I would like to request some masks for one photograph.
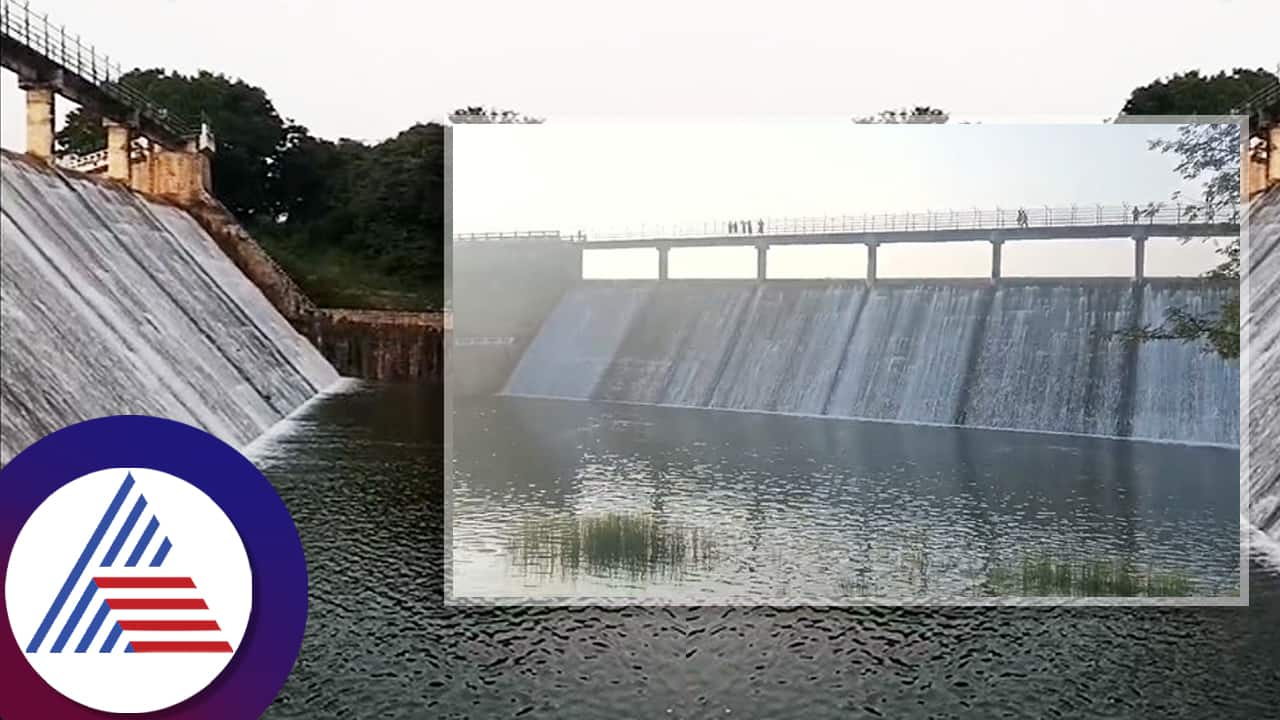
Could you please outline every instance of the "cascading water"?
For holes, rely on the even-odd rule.
[[[1254,547],[1280,567],[1280,187],[1275,187],[1252,203],[1249,214],[1250,242],[1247,271],[1249,305],[1245,317],[1250,381],[1249,404],[1249,466],[1251,494],[1251,521],[1261,534],[1254,539]]]
[[[232,445],[243,446],[337,379],[337,372],[286,321],[225,256],[189,215],[174,207],[147,200],[121,187],[52,169],[6,153],[2,159],[3,196],[0,258],[0,464],[44,435],[83,420],[114,414],[146,414],[170,418],[204,428]]]
[[[665,404],[1119,436],[1227,445],[1239,444],[1239,365],[1193,343],[1168,340],[1133,343],[1119,330],[1162,322],[1169,307],[1212,312],[1234,291],[1202,280],[1152,280],[1140,289],[1123,279],[1005,281],[997,289],[982,281],[890,282],[868,289],[859,283],[732,282],[638,283],[586,282],[565,294],[506,386],[509,394]]]

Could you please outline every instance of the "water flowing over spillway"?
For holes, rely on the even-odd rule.
[[[240,448],[337,379],[337,373],[220,251],[211,238],[183,210],[144,198],[115,185],[52,169],[6,154],[2,157],[3,198],[0,274],[0,464],[46,434],[80,421],[112,414],[142,414],[166,417],[200,427]]]
[[[1252,203],[1249,216],[1250,237],[1248,279],[1250,303],[1246,318],[1251,383],[1249,399],[1250,424],[1249,463],[1252,523],[1269,536],[1270,542],[1260,538],[1267,547],[1258,548],[1280,565],[1280,187],[1275,187]]]
[[[1123,279],[1010,281],[993,288],[984,281],[895,281],[868,289],[858,282],[734,281],[646,282],[586,281],[567,292],[528,349],[507,384],[507,394],[635,402],[1115,436],[1230,445],[1239,444],[1239,366],[1194,343],[1175,341],[1130,342],[1116,331],[1164,322],[1168,308],[1214,312],[1235,290],[1201,280],[1151,280],[1139,288]]]

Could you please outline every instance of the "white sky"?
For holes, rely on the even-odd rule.
[[[222,72],[265,88],[282,115],[303,123],[319,136],[381,140],[418,121],[443,120],[455,106],[498,104],[559,122],[575,115],[600,114],[841,115],[869,114],[893,106],[927,104],[970,115],[1072,115],[1099,118],[1115,114],[1134,87],[1189,68],[1212,72],[1236,66],[1275,68],[1277,51],[1263,42],[1242,42],[1240,32],[1206,32],[1206,28],[1243,28],[1270,7],[1268,0],[1207,0],[1180,7],[1165,0],[970,0],[924,0],[912,3],[798,1],[788,4],[719,0],[692,3],[661,0],[631,5],[570,0],[534,3],[499,0],[477,3],[407,3],[402,0],[226,0],[212,5],[191,0],[133,0],[126,5],[98,0],[35,0],[35,4],[125,65]],[[11,73],[0,76],[0,145],[17,150],[24,145],[21,94]],[[511,227],[495,215],[483,226]]]

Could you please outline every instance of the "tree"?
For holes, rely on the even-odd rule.
[[[269,215],[275,203],[271,193],[274,180],[274,165],[288,138],[286,126],[263,89],[204,70],[191,76],[159,69],[131,70],[119,79],[176,115],[197,119],[204,115],[216,133],[218,146],[212,162],[216,195],[222,203],[244,222]],[[84,154],[106,147],[101,115],[86,107],[70,112],[64,129],[58,134],[59,151],[66,153]]]
[[[541,124],[545,120],[525,115],[511,110],[501,110],[494,108],[487,109],[481,106],[471,106],[455,110],[450,116],[450,121],[455,124]]]
[[[1254,94],[1277,81],[1276,75],[1264,69],[1249,69],[1237,68],[1228,73],[1224,71],[1206,76],[1195,70],[1156,80],[1133,91],[1120,112],[1124,115],[1216,115],[1229,114],[1238,109]]]
[[[1280,82],[1275,75],[1263,70],[1238,69],[1206,77],[1193,70],[1136,89],[1124,106],[1121,119],[1127,114],[1224,115],[1246,112],[1250,117],[1250,135],[1260,134],[1265,126],[1280,117],[1280,94],[1273,93],[1261,103],[1255,101]],[[1233,123],[1207,123],[1180,125],[1174,137],[1152,140],[1151,149],[1179,156],[1177,170],[1184,179],[1202,181],[1201,197],[1184,211],[1187,220],[1239,219],[1240,212],[1240,177],[1241,141],[1239,127]],[[1237,293],[1217,313],[1197,314],[1182,308],[1171,308],[1162,324],[1138,328],[1129,335],[1135,340],[1170,339],[1201,342],[1225,358],[1239,358],[1239,308],[1240,246],[1238,237],[1217,251],[1225,258],[1217,267],[1207,273],[1206,277],[1236,281]],[[1175,193],[1174,200],[1183,200]]]
[[[336,142],[312,136],[306,126],[281,118],[263,89],[207,71],[188,76],[155,69],[130,71],[120,79],[178,116],[207,118],[217,137],[217,150],[213,157],[214,194],[317,302],[367,307],[424,308],[438,303],[443,277],[443,212],[444,126],[437,124],[418,124],[375,146],[344,138]],[[72,112],[59,138],[60,152],[82,154],[103,148],[106,139],[99,115],[84,109]],[[509,111],[493,111],[496,121],[504,122],[519,116]]]
[[[913,123],[928,124],[942,124],[948,122],[949,114],[943,110],[927,106],[917,106],[911,109],[885,110],[876,115],[854,118],[854,122],[860,124],[909,124]]]

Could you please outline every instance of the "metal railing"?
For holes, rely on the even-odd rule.
[[[514,232],[457,233],[453,236],[455,242],[517,241],[563,241],[585,240],[585,236],[580,233],[567,234],[556,231],[518,231]]]
[[[185,138],[195,137],[201,132],[201,124],[179,116],[146,97],[142,91],[121,80],[123,69],[121,65],[100,52],[92,45],[86,45],[78,35],[69,35],[65,27],[51,23],[47,15],[32,13],[28,0],[2,0],[0,7],[0,32],[6,40],[20,43],[101,89],[104,93],[144,115],[173,135]]]
[[[1163,202],[1145,204],[1048,206],[983,209],[979,208],[833,216],[744,218],[717,222],[646,225],[618,230],[559,233],[479,233],[454,236],[459,240],[514,240],[558,235],[560,239],[599,242],[630,240],[737,236],[766,238],[770,236],[990,229],[1026,227],[1058,227],[1149,224],[1238,223],[1239,208],[1225,215],[1206,213],[1201,205]]]

